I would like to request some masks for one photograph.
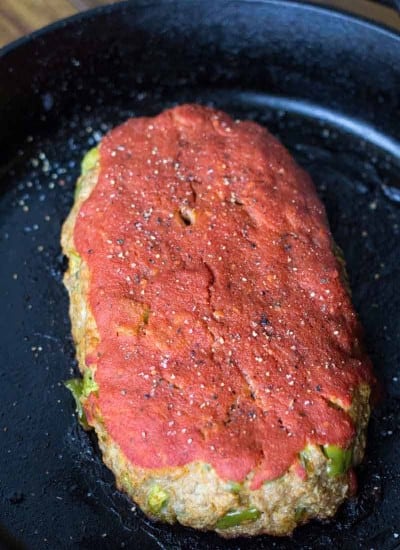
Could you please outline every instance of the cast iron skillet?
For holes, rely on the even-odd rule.
[[[400,297],[398,293],[400,205],[399,173],[400,37],[368,22],[306,4],[272,1],[161,0],[118,4],[61,22],[5,49],[0,60],[0,145],[1,163],[0,240],[1,257],[0,294],[1,325],[0,372],[0,518],[4,543],[10,545],[14,537],[29,549],[57,548],[104,549],[131,548],[196,549],[305,549],[326,548],[390,550],[400,544],[400,398],[399,345]],[[270,127],[312,175],[328,211],[332,230],[347,259],[355,305],[365,327],[367,345],[387,394],[372,416],[365,462],[359,469],[359,495],[345,504],[334,520],[312,523],[295,531],[292,538],[263,537],[225,541],[216,535],[149,522],[114,486],[112,476],[101,463],[95,439],[77,426],[72,399],[61,383],[76,370],[71,339],[67,296],[61,281],[65,265],[59,246],[60,227],[72,203],[72,192],[82,154],[96,143],[107,129],[131,115],[150,115],[182,101],[194,101],[221,107],[236,116],[252,118]]]

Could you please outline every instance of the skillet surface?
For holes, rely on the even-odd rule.
[[[400,363],[399,352],[400,308],[399,281],[400,173],[399,119],[400,37],[363,21],[303,4],[287,2],[191,1],[166,0],[150,2],[138,1],[102,9],[63,22],[5,49],[0,60],[0,177],[1,183],[0,218],[0,332],[0,542],[16,537],[28,549],[56,548],[254,549],[329,548],[390,550],[400,545]],[[347,260],[355,304],[365,328],[367,345],[385,394],[372,416],[365,462],[359,469],[359,496],[343,505],[335,520],[312,523],[297,530],[292,538],[274,539],[270,537],[225,541],[213,534],[151,523],[114,487],[112,476],[101,462],[94,437],[77,427],[72,399],[61,383],[76,370],[62,276],[65,266],[59,247],[60,227],[72,203],[72,192],[82,154],[97,142],[106,131],[129,116],[152,114],[185,100],[218,106],[235,116],[251,118],[270,127],[311,174],[328,211],[332,231]]]

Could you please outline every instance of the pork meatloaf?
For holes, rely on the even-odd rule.
[[[64,280],[70,296],[70,319],[82,378],[66,383],[74,391],[81,420],[96,430],[105,463],[115,473],[117,486],[128,494],[150,518],[215,531],[225,537],[262,534],[285,535],[312,517],[329,518],[355,487],[353,467],[362,460],[373,378],[370,362],[362,347],[360,326],[352,306],[341,260],[331,236],[324,210],[310,179],[269,131],[253,122],[233,120],[221,111],[195,105],[182,105],[152,118],[133,118],[109,132],[84,159],[72,210],[62,230],[62,245],[70,264]]]

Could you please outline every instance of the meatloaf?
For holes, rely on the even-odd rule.
[[[262,534],[285,535],[312,517],[330,517],[355,487],[354,467],[363,457],[371,387],[374,381],[369,360],[362,348],[360,326],[352,306],[341,259],[329,231],[325,211],[307,174],[297,165],[283,146],[264,128],[254,122],[233,120],[223,112],[196,105],[181,105],[152,118],[133,118],[109,132],[83,160],[72,210],[62,229],[62,247],[70,262],[64,280],[70,296],[70,318],[82,378],[66,383],[74,391],[81,420],[96,431],[105,464],[115,473],[116,482],[150,518],[215,531],[225,537]]]

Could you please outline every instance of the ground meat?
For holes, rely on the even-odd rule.
[[[86,314],[75,330],[81,370],[91,369],[97,388],[82,399],[88,421],[103,436],[105,456],[122,486],[149,513],[149,486],[156,475],[169,495],[172,471],[181,481],[182,500],[186,503],[186,515],[170,495],[163,506],[164,519],[211,529],[234,505],[232,494],[257,505],[254,517],[247,517],[239,527],[223,527],[228,534],[287,531],[311,515],[330,515],[346,494],[350,475],[342,471],[335,480],[324,472],[334,459],[322,451],[326,445],[347,449],[364,446],[364,429],[369,415],[368,396],[372,378],[370,362],[360,346],[360,328],[343,280],[343,268],[336,256],[325,213],[310,180],[276,139],[256,123],[235,121],[220,111],[193,105],[186,105],[166,111],[155,118],[132,118],[103,137],[95,166],[82,176],[80,195],[64,228],[64,251],[79,258],[72,288],[70,272],[65,278],[71,294],[72,321],[84,301]],[[291,498],[290,520],[274,520],[279,527],[273,527],[264,487],[278,487],[276,480],[293,488],[313,480],[310,487],[320,483],[326,497],[320,497],[321,505],[309,502],[306,507],[311,512],[295,518],[299,495]],[[184,476],[182,471],[197,464],[209,466],[213,484],[224,497],[215,514],[202,520],[201,505],[188,504],[188,479],[198,479],[199,472]],[[305,448],[312,449],[307,465],[314,464],[313,475],[300,457]],[[241,487],[235,492],[224,487],[231,482]],[[125,474],[130,480],[127,486],[120,480]]]

